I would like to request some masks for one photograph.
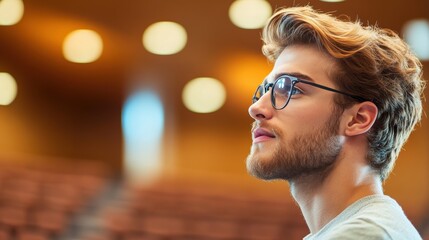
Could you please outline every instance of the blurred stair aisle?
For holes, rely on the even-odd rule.
[[[104,225],[103,218],[99,216],[102,211],[105,207],[110,205],[113,199],[118,195],[121,188],[120,180],[114,179],[110,179],[98,196],[91,201],[85,208],[81,213],[74,217],[70,223],[68,228],[62,235],[57,238],[52,240],[75,240],[82,239],[93,236],[102,236],[104,232]]]

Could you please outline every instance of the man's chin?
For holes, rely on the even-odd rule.
[[[270,163],[266,161],[272,161],[272,157],[266,157],[268,156],[263,157],[258,155],[259,156],[254,156],[257,154],[252,154],[247,157],[246,163],[247,171],[250,175],[263,180],[270,180],[278,178],[272,175],[273,171],[274,170],[269,167]]]

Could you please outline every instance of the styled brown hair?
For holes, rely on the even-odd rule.
[[[315,45],[320,49],[336,59],[338,68],[331,77],[336,85],[340,90],[372,100],[378,108],[378,116],[367,136],[369,149],[367,158],[371,166],[378,171],[382,180],[387,178],[403,145],[408,138],[416,123],[420,121],[422,113],[422,105],[421,98],[424,87],[424,82],[422,78],[422,66],[419,60],[411,51],[408,45],[392,30],[379,28],[375,26],[363,26],[359,21],[342,20],[329,14],[317,12],[310,6],[279,9],[271,18],[263,30],[262,37],[264,44],[262,49],[265,56],[271,61],[275,61],[285,47],[297,44],[308,44]],[[356,102],[339,94],[335,96],[335,101],[341,109],[345,109]]]

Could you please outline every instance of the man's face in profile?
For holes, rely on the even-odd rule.
[[[293,95],[288,105],[283,110],[277,110],[272,107],[269,91],[249,108],[249,113],[255,120],[252,130],[252,137],[253,141],[250,154],[247,158],[247,168],[249,173],[261,179],[282,179],[291,180],[304,175],[324,173],[334,163],[341,149],[341,137],[337,136],[340,112],[334,108],[333,93],[305,84],[297,83],[298,93]],[[273,69],[267,79],[268,83],[274,82],[276,77],[283,74],[294,75],[304,75],[312,79],[304,79],[329,87],[335,88],[327,73],[335,66],[335,62],[315,47],[307,45],[295,45],[285,48],[276,61]]]

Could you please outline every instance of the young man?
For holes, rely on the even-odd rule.
[[[249,173],[261,179],[283,179],[289,181],[292,195],[299,205],[311,232],[305,239],[422,239],[395,200],[383,194],[382,183],[388,176],[401,149],[415,125],[421,119],[422,109],[421,98],[424,84],[422,77],[421,64],[405,43],[393,31],[371,27],[363,27],[358,23],[340,20],[329,15],[317,12],[310,7],[296,7],[281,10],[274,14],[263,31],[263,52],[274,64],[273,70],[257,89],[248,113],[255,119],[252,131],[253,144],[246,163]]]

